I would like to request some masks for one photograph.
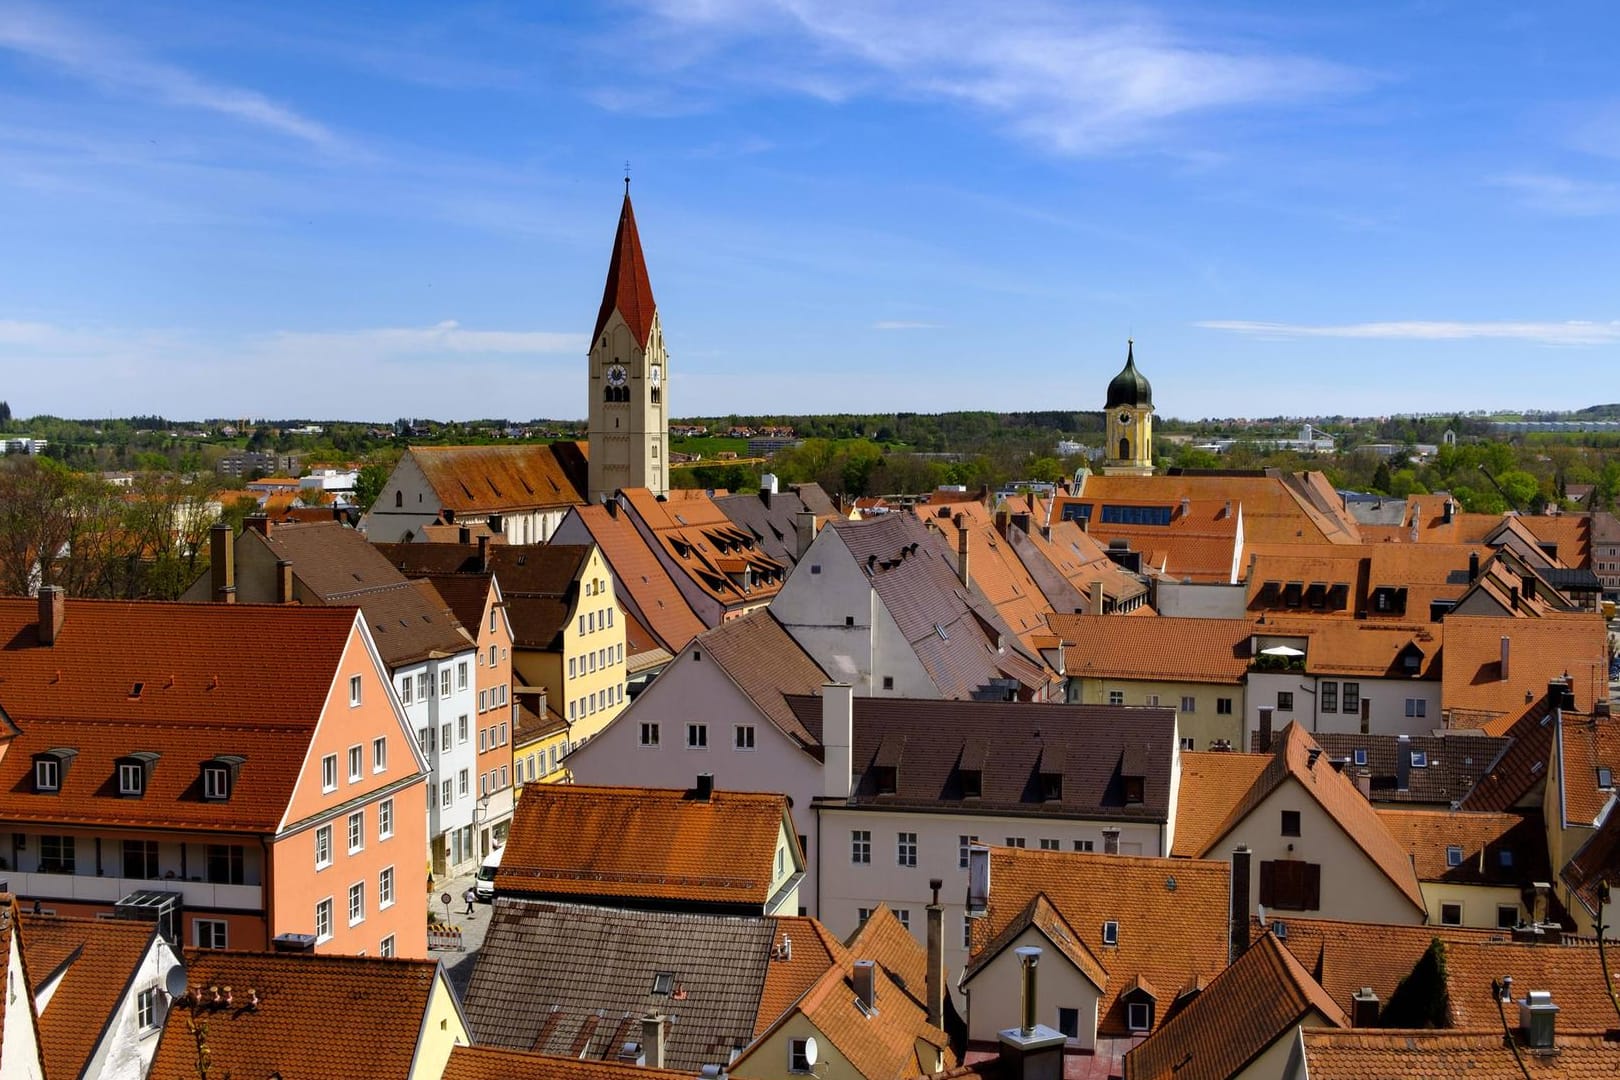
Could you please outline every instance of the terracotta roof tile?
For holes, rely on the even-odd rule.
[[[673,656],[706,628],[682,595],[673,580],[622,509],[611,511],[606,505],[577,507],[571,514],[600,548],[614,574],[616,595],[622,605],[653,633],[659,645]]]
[[[1346,835],[1421,912],[1425,909],[1421,891],[1406,852],[1388,832],[1376,812],[1351,781],[1324,760],[1311,767],[1309,751],[1318,746],[1300,724],[1290,723],[1278,734],[1270,762],[1214,833],[1214,838],[1201,854],[1208,854],[1230,830],[1271,793],[1290,778],[1299,784],[1339,825]]]
[[[1049,620],[1052,632],[1064,640],[1066,673],[1071,677],[1141,679],[1239,685],[1243,680],[1250,664],[1249,643],[1256,626],[1244,620],[1162,617],[1135,619],[1124,623],[1109,615],[1053,614]]]
[[[409,1077],[439,968],[436,961],[350,957],[324,954],[289,954],[186,950],[187,979],[194,989],[231,986],[236,1007],[225,1009],[197,1009],[178,1003],[169,1011],[149,1075],[165,1077],[195,1074],[198,1051],[197,1038],[188,1028],[193,1021],[207,1023],[206,1041],[213,1070],[242,1077],[279,1073],[286,1077],[318,1076],[332,1080],[377,1080]],[[249,989],[256,989],[261,1003],[255,1010],[242,1007]],[[342,1038],[333,1038],[335,1020],[341,1024]]]
[[[1034,897],[1020,914],[1000,928],[994,937],[975,950],[965,972],[965,978],[970,978],[998,956],[1026,930],[1034,926],[1087,979],[1100,991],[1108,990],[1110,973],[1042,892]]]
[[[676,1018],[667,1030],[665,1060],[668,1068],[694,1073],[705,1064],[723,1065],[753,1038],[778,928],[773,918],[646,911],[497,898],[464,1000],[477,1044],[616,1061],[625,1043],[640,1040],[640,1018],[654,1012]],[[531,786],[518,805],[535,794]]]
[[[991,852],[991,893],[986,917],[975,922],[972,937],[976,950],[995,938],[1004,923],[1021,916],[1036,896],[1044,893],[1055,910],[1109,973],[1109,984],[1098,1007],[1098,1033],[1103,1036],[1126,1035],[1126,1015],[1119,996],[1129,980],[1140,975],[1172,995],[1199,978],[1212,978],[1227,965],[1230,868],[1223,862],[993,848]],[[1104,946],[1101,927],[1107,921],[1118,922],[1118,945]]]
[[[1032,637],[1045,633],[1046,618],[1053,608],[1009,541],[998,529],[990,511],[978,503],[967,503],[954,507],[917,506],[913,510],[922,521],[939,529],[950,544],[955,545],[959,527],[967,529],[970,537],[970,576],[1010,629],[1033,649]]]
[[[1210,849],[1224,823],[1272,760],[1269,755],[1232,752],[1183,751],[1172,855],[1184,857],[1195,857]]]
[[[32,990],[37,997],[46,983],[60,976],[38,1023],[49,1076],[75,1077],[84,1075],[94,1053],[156,938],[155,924],[141,922],[23,915],[21,943],[28,956]]]
[[[852,958],[842,944],[818,920],[807,917],[777,917],[770,962],[767,966],[754,1031],[756,1038],[785,1013],[833,966],[848,964]]]
[[[693,490],[673,491],[663,500],[645,488],[623,489],[618,496],[647,543],[658,545],[665,554],[665,563],[679,568],[704,595],[728,608],[765,603],[780,590],[789,566],[771,557],[751,533],[738,528],[704,492]]]
[[[1125,1058],[1125,1080],[1220,1080],[1239,1075],[1261,1052],[1314,1013],[1321,1015],[1320,1025],[1349,1028],[1351,1019],[1285,948],[1269,934],[1262,937]]]
[[[1565,713],[1561,729],[1562,768],[1560,773],[1563,820],[1572,825],[1593,826],[1599,821],[1616,790],[1615,777],[1620,776],[1620,721],[1609,715],[1583,716]],[[1600,787],[1600,771],[1608,773],[1609,785]]]
[[[1525,801],[1535,789],[1545,781],[1546,771],[1552,760],[1555,726],[1555,710],[1551,694],[1544,691],[1536,700],[1521,709],[1503,734],[1508,741],[1505,747],[1491,763],[1478,782],[1462,799],[1462,808],[1467,810],[1490,811],[1508,810]]]
[[[1561,877],[1578,901],[1591,915],[1596,916],[1599,883],[1607,881],[1616,896],[1620,896],[1620,811],[1611,806],[1603,823],[1580,847],[1561,871]],[[1606,911],[1612,911],[1613,907],[1606,907]]]
[[[1153,571],[1168,577],[1203,582],[1232,583],[1242,551],[1240,539],[1241,505],[1228,506],[1225,500],[1197,499],[1163,501],[1150,496],[1091,498],[1089,479],[1085,496],[1058,496],[1054,501],[1061,518],[1083,513],[1087,519],[1086,532],[1105,545],[1124,539],[1151,564]],[[1168,512],[1169,520],[1164,524],[1130,524],[1107,521],[1104,507],[1135,509],[1157,508]]]
[[[20,993],[6,993],[0,1000],[0,1060],[14,1060],[33,1066],[34,1075],[45,1076],[45,1069],[40,1029],[28,956],[22,945],[20,907],[14,895],[0,891],[0,957],[4,958],[9,983],[11,948],[16,944],[23,985]],[[21,1033],[20,1028],[25,1021],[31,1029],[28,1033],[34,1053],[24,1057],[24,1051],[5,1043],[4,1036],[8,1031],[13,1032],[13,1039]],[[17,1014],[26,1017],[26,1021],[14,1018]]]
[[[1372,1077],[1409,1078],[1419,1080],[1522,1080],[1524,1074],[1511,1049],[1504,1045],[1500,1024],[1469,1031],[1309,1031],[1304,1034],[1305,1066],[1313,1080],[1367,1080]],[[1551,1058],[1525,1052],[1522,1057],[1531,1077],[1564,1078],[1571,1080],[1613,1077],[1620,1069],[1620,1045],[1605,1039],[1601,1033],[1573,1034],[1560,1031],[1558,1056]]]
[[[482,515],[539,508],[563,507],[585,503],[584,455],[579,443],[564,442],[549,444],[522,444],[506,446],[412,446],[405,451],[413,458],[442,505],[460,514]]]
[[[1274,474],[1259,476],[1205,475],[1189,474],[1142,477],[1089,475],[1080,494],[1089,500],[1144,499],[1167,505],[1178,502],[1182,497],[1205,502],[1231,502],[1242,508],[1246,541],[1253,543],[1327,542],[1352,544],[1362,539],[1356,522],[1335,498],[1330,503],[1321,495],[1320,474]]]
[[[717,664],[733,682],[778,728],[807,747],[819,746],[819,737],[802,722],[788,703],[787,696],[815,694],[828,680],[828,676],[781,626],[767,608],[725,622],[697,637],[689,648],[701,648],[707,658]]]
[[[1379,817],[1394,838],[1409,852],[1419,881],[1522,887],[1532,882],[1549,880],[1545,828],[1539,813],[1520,814],[1414,809],[1379,809]],[[1454,863],[1450,855],[1454,850],[1458,860]]]
[[[542,785],[527,789],[514,814],[496,884],[499,894],[576,898],[582,901],[608,897],[715,904],[763,905],[770,897],[778,838],[787,814],[786,796],[715,790],[707,801],[685,790],[575,785]]]
[[[1392,623],[1355,620],[1296,620],[1271,618],[1264,626],[1253,626],[1255,632],[1271,638],[1296,636],[1306,638],[1305,671],[1322,676],[1359,676],[1373,678],[1434,680],[1440,679],[1442,647],[1441,632],[1445,624],[1415,623]],[[1418,666],[1415,670],[1407,666],[1408,654]]]
[[[593,343],[599,338],[614,311],[618,311],[633,335],[638,346],[645,347],[656,315],[656,307],[627,187],[617,228],[602,300],[592,336]]]
[[[1517,520],[1542,544],[1554,544],[1558,561],[1569,568],[1591,568],[1591,514],[1566,513],[1555,515],[1521,515]]]
[[[1491,617],[1449,616],[1445,619],[1442,708],[1453,712],[1452,726],[1480,726],[1479,720],[1521,711],[1526,703],[1545,694],[1550,680],[1571,672],[1577,709],[1589,710],[1592,697],[1590,672],[1603,670],[1607,644],[1604,623],[1595,613],[1509,620]],[[1502,637],[1510,639],[1508,677],[1503,679],[1500,663]],[[1458,724],[1459,713],[1467,713],[1468,723]]]
[[[925,948],[899,920],[886,903],[880,903],[867,919],[849,938],[846,946],[849,959],[872,960],[881,966],[892,981],[920,1007],[926,1009],[927,954]],[[947,970],[945,985],[949,986],[949,974]]]
[[[442,1080],[692,1080],[694,1072],[668,1069],[653,1069],[630,1062],[598,1060],[580,1060],[572,1057],[485,1046],[457,1046],[452,1049]],[[634,1035],[639,1042],[640,1030],[638,1023]]]

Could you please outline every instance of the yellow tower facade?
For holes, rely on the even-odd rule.
[[[1105,450],[1101,472],[1106,475],[1150,475],[1154,472],[1153,457],[1153,408],[1150,384],[1134,365],[1134,341],[1128,341],[1127,359],[1124,369],[1109,383],[1105,408]]]

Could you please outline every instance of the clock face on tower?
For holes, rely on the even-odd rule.
[[[662,369],[658,366],[653,366],[650,371],[650,383],[655,388],[660,387],[662,379]]]
[[[1117,418],[1120,425],[1129,425],[1132,419],[1129,413],[1121,412]]]
[[[627,381],[627,373],[623,365],[615,364],[608,368],[606,374],[606,378],[609,385],[615,387],[621,387],[625,385]]]

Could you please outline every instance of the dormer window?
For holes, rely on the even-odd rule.
[[[1144,803],[1144,795],[1145,779],[1140,776],[1122,776],[1124,800],[1127,805]]]
[[[235,755],[221,755],[203,763],[201,767],[201,779],[203,798],[208,801],[224,801],[231,797],[240,767],[245,759]]]
[[[47,794],[54,794],[60,791],[73,759],[78,752],[73,748],[59,747],[34,755],[34,789],[36,793]]]
[[[1058,802],[1063,799],[1063,778],[1061,773],[1043,771],[1039,777],[1043,801]]]
[[[118,759],[116,765],[119,796],[132,797],[140,797],[144,795],[148,786],[152,770],[160,755],[150,752],[137,752]]]
[[[982,798],[982,774],[981,770],[962,768],[959,772],[963,798]]]

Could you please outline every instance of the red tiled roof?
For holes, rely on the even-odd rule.
[[[332,954],[281,954],[186,949],[187,977],[194,992],[231,986],[233,1006],[214,1010],[178,1002],[169,1010],[149,1075],[154,1077],[189,1076],[196,1073],[198,1041],[188,1025],[204,1021],[212,1075],[318,1077],[328,1080],[403,1080],[410,1075],[439,969],[437,961],[351,957]],[[249,989],[258,991],[258,1008],[244,1008]]]
[[[1515,886],[1548,879],[1545,827],[1538,812],[1527,814],[1388,808],[1378,810],[1379,819],[1410,855],[1419,881]],[[1447,854],[1452,847],[1460,850],[1460,862],[1453,866]],[[1501,857],[1505,851],[1511,860],[1505,865]]]
[[[94,1051],[117,1018],[113,1016],[156,938],[155,924],[146,922],[24,915],[21,942],[29,960],[29,975],[36,998],[52,978],[61,975],[38,1022],[48,1076],[83,1077]]]
[[[770,899],[777,844],[787,813],[786,795],[715,790],[708,800],[699,800],[686,790],[576,785],[540,785],[527,787],[514,815],[497,880],[499,893],[585,900],[608,897],[760,905]]]
[[[1548,1056],[1522,1051],[1518,1058],[1506,1044],[1499,1024],[1466,1031],[1400,1030],[1308,1031],[1304,1033],[1305,1065],[1312,1080],[1368,1080],[1375,1077],[1406,1078],[1425,1080],[1523,1080],[1526,1069],[1532,1078],[1566,1078],[1570,1080],[1608,1078],[1620,1073],[1620,1045],[1607,1040],[1601,1032],[1574,1034],[1559,1029],[1557,1056]]]
[[[789,567],[766,554],[762,545],[749,533],[738,528],[702,490],[676,490],[662,500],[645,488],[622,489],[619,496],[647,543],[658,545],[664,553],[666,565],[677,567],[702,593],[728,609],[751,604],[764,604],[780,590]]]
[[[627,186],[618,224],[602,301],[592,335],[593,344],[598,340],[615,309],[622,315],[638,346],[646,347],[656,312],[656,308]]]
[[[1604,822],[1570,859],[1561,872],[1562,879],[1582,906],[1593,915],[1597,914],[1599,882],[1607,882],[1615,894],[1620,895],[1620,809],[1612,806]]]
[[[1146,477],[1090,475],[1085,480],[1081,496],[1099,501],[1148,500],[1167,506],[1185,497],[1200,501],[1231,501],[1242,510],[1246,543],[1355,543],[1361,541],[1360,530],[1336,496],[1326,496],[1322,489],[1332,490],[1319,473],[1288,474],[1272,471],[1262,476],[1242,476],[1183,474]]]
[[[694,612],[667,571],[622,508],[611,511],[604,504],[577,507],[572,513],[601,550],[614,575],[616,596],[629,613],[634,614],[655,636],[659,645],[672,654],[677,653],[707,627]]]
[[[1065,672],[1072,677],[1234,684],[1242,683],[1250,664],[1249,641],[1257,628],[1245,620],[1162,617],[1152,617],[1122,621],[1113,615],[1059,614],[1049,616],[1050,631],[1063,640]]]
[[[900,921],[886,903],[881,903],[847,940],[847,950],[849,959],[875,961],[890,977],[917,1005],[926,1009],[927,951]],[[944,985],[949,986],[948,973]]]
[[[497,446],[412,446],[407,450],[444,508],[475,515],[584,504],[584,454],[578,442]]]
[[[626,1062],[578,1058],[485,1046],[458,1046],[453,1047],[441,1080],[692,1080],[692,1074],[670,1069],[657,1069]],[[639,1042],[639,1025],[634,1034]]]
[[[1271,755],[1237,752],[1183,751],[1176,811],[1176,821],[1172,854],[1181,857],[1196,857],[1209,849],[1232,812],[1272,761]]]
[[[1555,709],[1551,694],[1545,691],[1516,714],[1509,714],[1513,722],[1499,731],[1511,741],[1461,801],[1462,809],[1474,811],[1503,811],[1518,805],[1545,779],[1547,769],[1552,760]]]
[[[1509,619],[1479,616],[1448,616],[1444,623],[1444,654],[1442,688],[1442,709],[1489,716],[1520,712],[1526,703],[1545,695],[1550,680],[1571,673],[1577,710],[1589,710],[1592,697],[1592,671],[1602,674],[1607,648],[1605,625],[1597,614],[1551,614],[1537,619]],[[1501,638],[1510,639],[1508,678],[1501,677]],[[1606,684],[1599,680],[1600,689],[1606,693]]]
[[[754,1034],[757,1038],[796,1003],[831,967],[849,964],[851,957],[842,944],[817,919],[801,916],[777,917],[771,957],[766,968]]]
[[[1144,1042],[1125,1056],[1125,1080],[1223,1080],[1241,1074],[1265,1049],[1314,1013],[1320,1014],[1323,1025],[1350,1028],[1349,1016],[1274,937],[1268,933],[1216,977],[1184,1008],[1173,1015]]]
[[[1616,776],[1620,776],[1620,722],[1610,715],[1590,716],[1572,715],[1565,713],[1561,733],[1562,768],[1560,772],[1563,818],[1569,825],[1594,826],[1614,796]],[[1599,787],[1599,770],[1608,770],[1610,782],[1607,787]]]

